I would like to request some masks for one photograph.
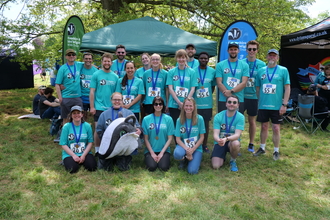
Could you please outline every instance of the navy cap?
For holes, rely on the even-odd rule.
[[[279,54],[278,50],[274,49],[270,49],[267,54],[271,53],[275,53],[275,54],[279,55]]]
[[[77,111],[83,112],[81,111],[83,111],[81,107],[77,105],[72,107],[70,112],[72,113],[72,112],[76,110]]]
[[[195,45],[190,43],[191,44],[187,44],[186,46],[186,50],[188,47],[193,47],[195,50]]]
[[[235,47],[239,49],[239,47],[238,43],[234,42],[230,42],[228,45],[228,49],[231,47]]]

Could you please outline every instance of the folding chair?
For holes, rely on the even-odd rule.
[[[321,129],[322,130],[321,126],[322,122],[326,119],[319,119],[314,116],[329,114],[327,113],[329,112],[315,113],[314,112],[314,107],[315,97],[312,95],[303,95],[299,94],[298,97],[298,112],[297,116],[302,126],[305,128],[307,132],[309,132],[313,134],[317,129]],[[311,123],[311,127],[310,129],[306,128],[308,127],[307,125],[310,121]],[[314,128],[314,123],[316,126],[315,130]]]
[[[295,114],[296,116],[296,113],[297,107],[295,103],[293,103],[293,99],[289,99],[287,108],[286,113],[283,114],[283,119],[289,123],[292,123],[296,121],[297,120]]]

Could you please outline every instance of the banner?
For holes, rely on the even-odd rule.
[[[68,49],[72,49],[76,51],[77,54],[79,51],[82,40],[82,38],[85,33],[84,27],[82,22],[80,18],[78,16],[74,15],[68,19],[68,20],[65,26],[63,36],[62,58],[62,64],[66,63],[65,58],[65,51]]]

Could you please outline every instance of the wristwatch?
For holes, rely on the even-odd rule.
[[[282,104],[282,106],[287,107],[289,106],[286,104]]]

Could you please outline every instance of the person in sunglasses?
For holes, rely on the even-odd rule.
[[[248,80],[249,74],[249,67],[246,61],[240,60],[238,59],[239,49],[239,44],[235,42],[230,42],[228,45],[228,50],[229,58],[220,62],[216,66],[216,78],[218,87],[220,91],[219,94],[219,106],[218,110],[219,112],[226,109],[226,98],[233,94],[239,98],[240,103],[239,110],[242,114],[244,111],[244,89]]]
[[[121,45],[117,45],[116,48],[115,55],[116,53],[117,59],[115,60],[113,60],[113,65],[112,63],[111,69],[114,73],[118,75],[119,78],[122,78],[126,73],[124,68],[127,60],[125,58],[126,54],[126,50],[125,46],[120,44]]]
[[[267,60],[268,62],[266,67],[261,68],[258,72],[256,79],[256,87],[257,95],[259,99],[257,121],[261,123],[260,140],[260,147],[254,156],[258,156],[266,153],[265,152],[266,142],[268,135],[269,120],[271,120],[272,124],[273,135],[272,138],[274,146],[273,158],[276,162],[280,157],[279,151],[280,137],[280,125],[283,120],[282,115],[286,112],[289,98],[290,94],[290,80],[289,73],[287,68],[276,64],[279,59],[279,52],[275,49],[270,49],[267,54]]]
[[[147,116],[143,119],[142,126],[144,133],[144,137],[146,148],[144,153],[146,166],[149,171],[154,171],[158,168],[163,171],[167,171],[170,167],[170,145],[173,138],[174,130],[174,125],[173,121],[171,117],[165,114],[165,110],[166,106],[163,98],[158,96],[154,98],[152,103],[153,107],[152,113]]]
[[[247,43],[247,51],[248,55],[246,59],[243,60],[249,65],[249,77],[246,86],[244,90],[244,111],[247,111],[248,116],[249,130],[249,140],[248,151],[254,152],[254,142],[256,131],[256,118],[258,111],[258,99],[256,93],[255,78],[259,69],[266,66],[265,62],[262,61],[256,58],[259,48],[259,44],[256,40],[252,40]]]
[[[224,164],[226,157],[227,152],[229,152],[231,156],[230,163],[230,170],[234,172],[238,172],[238,168],[236,163],[236,159],[240,150],[240,137],[244,129],[245,123],[245,118],[243,114],[238,111],[239,105],[240,105],[238,96],[232,95],[226,98],[226,106],[227,110],[224,110],[219,113],[215,115],[213,125],[214,148],[212,153],[211,160],[212,165],[213,169],[219,169]]]

